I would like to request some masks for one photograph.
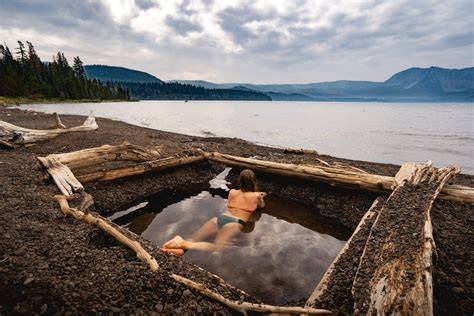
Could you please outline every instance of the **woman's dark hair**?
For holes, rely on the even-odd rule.
[[[259,191],[257,180],[255,174],[252,170],[246,169],[245,169],[241,171],[241,172],[238,180],[240,188],[242,192],[255,192]]]

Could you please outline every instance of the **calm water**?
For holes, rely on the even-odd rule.
[[[344,244],[349,234],[333,224],[326,218],[319,216],[316,211],[298,203],[286,201],[270,195],[266,199],[266,206],[261,217],[255,224],[254,231],[247,233],[240,232],[223,251],[215,252],[188,251],[183,257],[220,276],[230,283],[242,289],[268,303],[279,304],[290,301],[296,301],[309,296],[317,283]],[[187,191],[164,192],[158,195],[149,197],[130,208],[118,212],[109,218],[121,225],[161,246],[164,242],[177,235],[188,236],[211,218],[226,211],[227,189],[225,178],[229,167],[214,180],[200,188],[192,188]],[[296,212],[299,218],[308,218],[303,222],[298,223],[294,220]]]
[[[130,103],[103,103],[28,105],[21,107],[40,111],[87,115],[92,109],[97,117],[105,117],[123,121],[133,124],[168,131],[201,136],[224,136],[241,138],[257,143],[284,147],[314,149],[322,153],[345,158],[400,164],[406,161],[432,160],[436,166],[444,166],[450,164],[459,164],[465,173],[474,174],[474,104],[441,103],[437,104],[384,103],[301,102],[197,101],[142,101]]]

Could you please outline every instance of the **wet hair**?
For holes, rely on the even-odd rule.
[[[257,181],[255,174],[252,170],[246,169],[245,169],[241,171],[238,180],[241,192],[255,192],[259,191],[259,189]]]

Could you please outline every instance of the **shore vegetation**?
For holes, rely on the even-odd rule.
[[[7,45],[0,45],[0,96],[16,103],[15,99],[22,101],[44,102],[50,100],[67,101],[74,100],[90,101],[117,100],[129,100],[128,91],[119,85],[103,83],[95,79],[88,79],[85,74],[83,63],[78,55],[74,58],[72,67],[63,53],[59,52],[53,56],[53,62],[43,62],[38,56],[32,43],[27,41],[25,46],[24,42],[18,41],[18,46],[13,54]]]

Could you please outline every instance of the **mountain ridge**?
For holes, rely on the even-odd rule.
[[[276,101],[356,101],[407,102],[474,102],[474,67],[470,67],[458,69],[451,69],[432,66],[428,68],[412,67],[393,74],[387,80],[380,82],[359,80],[343,80],[298,84],[263,84],[241,83],[215,83],[203,80],[169,80],[168,83],[180,83],[208,89],[229,89],[264,93]],[[137,80],[132,78],[122,78],[121,82],[141,82],[128,80]],[[164,82],[149,74],[157,82]],[[133,70],[121,67],[113,67],[132,71]],[[101,80],[111,80],[103,76]],[[103,67],[112,67],[108,66],[93,65]],[[86,69],[91,66],[85,66]],[[144,74],[148,73],[138,72]]]
[[[96,79],[102,81],[122,82],[145,83],[162,83],[163,81],[156,77],[146,72],[127,68],[118,66],[101,65],[95,64],[93,65],[85,65],[84,70],[88,78]]]

